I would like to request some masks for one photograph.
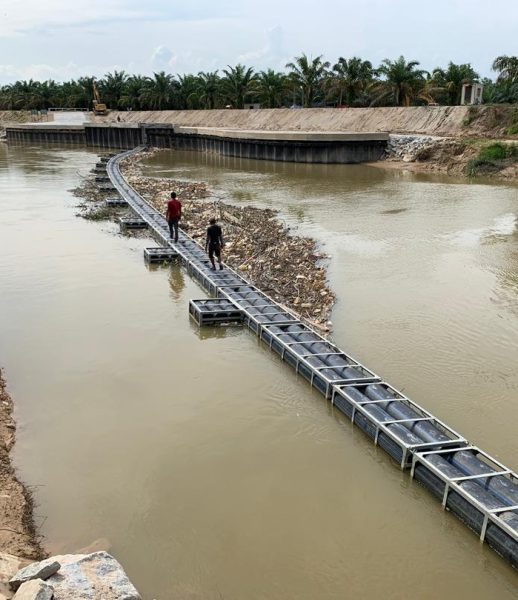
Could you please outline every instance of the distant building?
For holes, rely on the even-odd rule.
[[[465,83],[462,88],[461,101],[461,105],[475,105],[482,104],[483,100],[483,85],[479,83]]]

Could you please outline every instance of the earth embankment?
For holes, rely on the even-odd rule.
[[[10,452],[15,442],[15,422],[13,416],[13,405],[11,397],[8,393],[2,370],[0,369],[0,525],[0,553],[7,553],[30,559],[41,559],[45,555],[37,536],[33,520],[33,504],[31,495],[27,488],[19,481],[11,462]]]
[[[115,121],[119,117],[122,122],[145,123],[173,123],[180,126],[229,128],[253,130],[374,132],[380,131],[449,137],[502,137],[510,126],[518,119],[518,109],[511,106],[502,106],[493,105],[476,107],[460,106],[447,107],[441,106],[353,108],[271,109],[241,110],[230,109],[167,111],[110,111],[109,115],[102,117],[93,117],[94,121],[107,122]]]

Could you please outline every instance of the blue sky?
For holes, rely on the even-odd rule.
[[[432,0],[428,2],[413,0],[300,0],[296,2],[277,0],[238,1],[234,0],[66,0],[0,0],[0,83],[29,78],[62,80],[83,75],[100,75],[118,69],[146,74],[161,70],[177,73],[213,70],[242,62],[260,69],[268,67],[281,68],[301,51],[314,56],[322,54],[333,63],[340,56],[361,56],[377,64],[385,57],[394,58],[403,53],[407,59],[419,60],[423,68],[430,70],[451,60],[455,62],[470,62],[483,75],[491,75],[490,66],[494,57],[503,54],[518,54],[518,0]]]

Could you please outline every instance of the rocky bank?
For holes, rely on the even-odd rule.
[[[96,552],[89,554],[73,554],[54,556],[39,562],[27,564],[20,563],[19,558],[6,554],[0,554],[0,591],[0,599],[29,600],[141,600],[141,596],[128,578],[120,564],[107,552]]]
[[[511,139],[494,140],[463,138],[446,138],[434,136],[410,135],[394,135],[389,136],[385,160],[370,164],[375,167],[392,169],[443,174],[459,177],[467,177],[471,178],[481,176],[511,181],[518,181],[518,143]],[[500,148],[508,149],[507,156],[495,159],[484,158],[488,153],[492,154],[496,145]]]

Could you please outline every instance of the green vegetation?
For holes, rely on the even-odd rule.
[[[419,62],[401,56],[394,60],[386,59],[376,68],[370,62],[357,57],[348,58],[340,57],[333,66],[321,56],[314,58],[301,54],[286,65],[286,73],[269,69],[260,72],[244,65],[228,66],[220,71],[191,74],[154,73],[151,77],[115,71],[96,81],[102,100],[111,109],[125,110],[208,109],[228,107],[243,108],[246,103],[253,102],[269,108],[296,106],[312,107],[317,106],[384,106],[459,105],[463,84],[480,81],[479,76],[469,63],[459,64],[449,63],[446,68],[437,67],[430,73],[419,68]],[[87,76],[61,83],[51,80],[42,82],[30,80],[0,86],[0,110],[27,110],[55,108],[92,108],[93,77]],[[518,57],[500,56],[494,60],[492,67],[497,74],[496,81],[483,78],[485,102],[518,104]],[[472,111],[466,120],[466,125],[470,125],[476,111]],[[518,123],[511,123],[510,130],[516,132]]]
[[[495,143],[481,148],[477,157],[469,162],[467,166],[467,175],[472,176],[495,173],[518,161],[518,145],[514,144],[509,144]]]

